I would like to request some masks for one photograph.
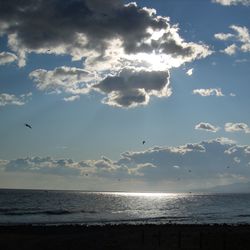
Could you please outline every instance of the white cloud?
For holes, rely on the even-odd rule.
[[[250,40],[250,35],[248,30],[246,26],[245,28],[243,25],[243,27],[235,25],[231,25],[230,28],[234,30],[235,32],[236,30],[238,40],[242,42],[243,43],[248,43]]]
[[[0,93],[0,107],[2,106],[11,105],[15,105],[20,106],[26,104],[32,95],[32,93],[23,94],[19,96],[17,96],[13,94],[4,93]]]
[[[76,95],[72,96],[63,98],[64,101],[68,102],[72,102],[79,99],[81,97],[79,95]]]
[[[61,93],[63,92],[76,95],[81,94],[87,94],[90,90],[90,82],[95,79],[95,75],[85,70],[78,68],[72,67],[68,67],[62,66],[64,67],[59,67],[52,70],[37,69],[37,70],[30,72],[29,76],[36,84],[36,86],[39,90],[48,92],[49,93]]]
[[[195,69],[192,68],[188,70],[187,70],[186,74],[189,76],[191,76],[193,74],[193,70]]]
[[[197,94],[203,96],[212,96],[214,95],[219,97],[224,96],[224,95],[221,90],[220,88],[210,88],[208,89],[195,89],[193,90],[193,94]]]
[[[238,157],[235,157],[233,158],[234,162],[235,162],[239,164],[241,161]]]
[[[250,146],[248,146],[244,148],[244,150],[246,154],[250,154]]]
[[[0,65],[3,65],[11,63],[17,60],[17,56],[15,54],[7,52],[1,52],[0,55]]]
[[[241,131],[246,133],[250,133],[250,129],[248,125],[244,123],[226,123],[224,129],[225,127],[225,131],[228,132],[237,132]]]
[[[235,63],[246,63],[250,60],[248,60],[244,58],[245,59],[237,59],[236,58]]]
[[[242,52],[250,52],[250,36],[248,28],[243,26],[243,27],[235,25],[231,25],[230,28],[237,32],[236,37],[238,40],[238,41],[242,43],[240,48]]]
[[[223,41],[230,39],[228,38],[232,38],[235,36],[233,34],[227,33],[229,34],[222,33],[218,33],[214,35],[215,38],[219,40],[225,40]]]
[[[236,53],[236,50],[238,50],[245,53],[250,52],[250,34],[248,28],[244,26],[231,25],[230,28],[236,33],[234,34],[229,34],[219,33],[214,35],[215,37],[216,38],[220,40],[232,40],[234,43],[223,50],[225,54],[232,55]]]
[[[228,145],[232,144],[236,144],[236,141],[233,140],[225,137],[219,137],[221,138],[217,138],[216,141],[223,145],[226,144],[230,144]]]
[[[198,124],[195,126],[195,129],[199,130],[203,130],[207,131],[214,132],[214,133],[218,131],[220,128],[213,125],[209,123],[202,122]]]
[[[226,6],[237,5],[241,4],[246,6],[250,6],[250,0],[212,0],[212,2],[221,4],[222,5]]]
[[[180,166],[176,165],[174,165],[173,168],[178,169],[180,169]]]
[[[224,53],[230,55],[234,55],[236,53],[237,47],[235,44],[233,44],[227,47],[223,50]]]

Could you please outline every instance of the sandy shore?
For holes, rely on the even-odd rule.
[[[0,249],[5,250],[10,250],[15,249],[21,250],[25,249],[40,250],[53,249],[70,250],[87,249],[85,250],[97,249],[120,250],[129,249],[169,249],[173,250],[178,249],[207,249],[215,250],[219,249],[246,250],[250,249],[250,225],[239,225],[235,226],[225,225],[179,225],[170,224],[166,225],[122,225],[112,226],[108,225],[104,226],[73,226],[75,225],[63,226],[0,226]]]

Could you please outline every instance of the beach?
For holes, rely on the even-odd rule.
[[[224,224],[204,225],[180,225],[175,224],[155,225],[123,225],[118,225],[87,226],[79,225],[52,225],[48,226],[42,225],[22,225],[0,226],[0,249],[7,250],[26,250],[35,249],[39,250],[52,249],[72,250],[85,249],[92,250],[108,249],[110,250],[115,249],[119,250],[136,249],[169,249],[173,250],[182,249],[205,249],[218,250],[216,249],[245,250],[250,249],[250,225],[228,225]]]

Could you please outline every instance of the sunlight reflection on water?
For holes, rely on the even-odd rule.
[[[0,193],[0,223],[84,223],[88,224],[95,223],[167,223],[217,223],[250,222],[250,194],[216,194],[170,193],[147,193],[100,192],[62,191],[46,191],[16,190],[6,191],[2,190]]]
[[[108,194],[110,194],[120,196],[124,196],[141,197],[152,197],[156,198],[155,197],[159,198],[170,197],[176,197],[181,195],[182,194],[172,193],[146,193],[140,192],[142,193],[136,192],[108,192]]]

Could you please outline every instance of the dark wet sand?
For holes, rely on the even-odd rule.
[[[134,225],[78,226],[74,225],[64,226],[0,226],[0,250],[9,250],[16,249],[21,250],[25,249],[40,250],[54,249],[67,250],[77,250],[106,249],[111,250],[115,249],[120,250],[127,249],[131,250],[150,249],[169,249],[173,250],[180,249],[184,249],[188,250],[195,249],[207,249],[215,250],[219,249],[246,250],[250,249],[250,225],[240,225],[236,226],[224,225],[182,225],[169,224],[165,225]]]

